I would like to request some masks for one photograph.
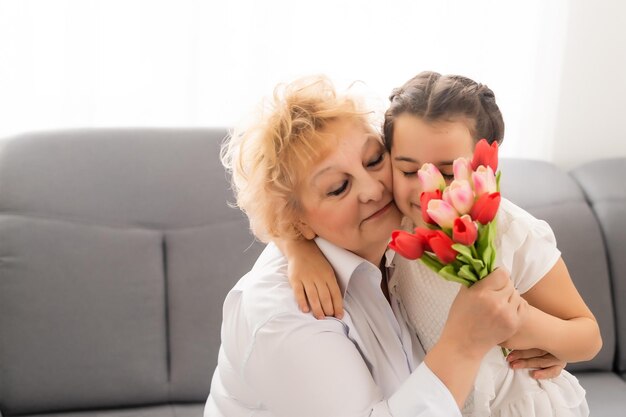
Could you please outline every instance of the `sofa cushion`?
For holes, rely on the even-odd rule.
[[[604,342],[601,351],[592,361],[570,364],[567,368],[574,371],[587,370],[611,370],[615,354],[615,334],[610,282],[601,230],[591,209],[587,204],[580,188],[570,176],[547,162],[537,161],[505,159],[502,163],[502,175],[501,190],[503,195],[538,218],[547,221],[555,233],[557,243],[575,285],[598,321]]]
[[[0,367],[0,408],[5,415],[77,409],[100,406],[136,405],[154,402],[163,398],[167,391],[167,343],[165,325],[162,233],[154,231],[91,225],[51,219],[0,214]]]
[[[219,159],[219,145],[228,132],[224,129],[87,129],[24,134],[4,140],[0,154],[0,212],[15,212],[72,219],[85,219],[91,223],[128,225],[158,229],[185,227],[239,218],[239,212],[228,208],[225,201],[232,200],[232,195],[226,185],[226,175]]]
[[[571,174],[583,189],[602,228],[608,261],[610,267],[616,315],[616,321],[618,344],[618,350],[616,364],[618,371],[626,376],[626,249],[626,158],[595,161],[575,169]]]
[[[223,301],[227,293],[243,275],[249,271],[265,245],[255,241],[248,229],[248,221],[241,216],[238,220],[214,223],[202,227],[167,231],[166,235],[169,317],[171,356],[171,387],[170,398],[174,401],[204,401],[208,395],[212,376],[216,366],[221,339],[220,333],[221,329]]]
[[[155,406],[131,408],[132,409],[108,409],[59,413],[25,415],[20,417],[202,417],[203,413],[204,403],[196,404],[178,404]]]
[[[615,373],[609,372],[583,372],[575,374],[585,389],[591,416],[612,417],[623,417],[626,409],[626,382],[618,377]]]

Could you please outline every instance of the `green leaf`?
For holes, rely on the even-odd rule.
[[[497,171],[496,176],[497,192],[500,192],[500,183],[501,171]]]
[[[450,281],[457,282],[467,287],[468,287],[473,283],[461,277],[457,276],[456,271],[455,273],[454,268],[452,265],[448,265],[444,267],[439,271],[439,274],[447,280]]]
[[[484,251],[487,247],[489,242],[489,225],[484,225],[478,224],[478,235],[477,240],[475,244],[479,256],[484,259],[482,255]]]
[[[479,275],[479,279],[482,279],[488,275],[489,273],[487,266],[486,266],[479,272],[478,277]]]
[[[465,265],[469,265],[473,268],[475,273],[477,273],[485,267],[485,263],[479,259],[477,259],[473,257],[468,257],[462,254],[458,254],[457,259],[461,261]],[[456,269],[460,269],[460,266],[459,268]]]
[[[472,254],[472,258],[477,259],[479,259],[479,256],[477,251],[475,245],[471,245],[470,247]]]
[[[458,272],[459,277],[463,278],[474,283],[478,280],[478,277],[474,273],[470,267],[469,265],[465,265],[460,268],[459,273]]]
[[[487,225],[488,229],[488,242],[493,243],[496,237],[496,230],[497,224],[496,226],[497,218],[497,214],[492,221]]]
[[[471,251],[471,250],[468,246],[457,243],[456,243],[451,246],[451,247],[458,252],[466,257],[471,258],[473,257]]]
[[[495,267],[496,252],[494,242],[495,242],[497,227],[495,217],[491,222],[479,229],[478,253],[480,258],[484,263],[489,273],[493,271]],[[482,271],[478,274],[482,276]]]
[[[491,261],[492,257],[493,249],[491,245],[488,245],[485,249],[482,254],[482,260],[487,268],[487,269],[491,271]]]
[[[425,251],[420,259],[424,264],[432,270],[437,273],[442,269],[444,265],[437,259],[437,257]]]

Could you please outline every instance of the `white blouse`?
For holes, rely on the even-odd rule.
[[[269,244],[250,272],[244,276],[228,294],[223,308],[222,341],[217,365],[203,417],[274,416],[297,417],[403,416],[460,416],[460,412],[451,394],[442,382],[422,361],[424,354],[404,321],[400,301],[392,296],[390,305],[380,289],[381,273],[377,266],[318,237],[316,242],[335,270],[344,298],[345,318],[317,320],[310,314],[304,314],[299,310],[287,278],[287,260],[273,244]]]
[[[481,417],[494,416],[508,417],[519,416],[527,417],[540,416],[578,417],[589,415],[584,391],[575,377],[564,370],[558,378],[537,381],[531,377],[527,369],[513,370],[508,366],[499,347],[495,347],[484,357],[471,394],[463,410],[463,416]],[[496,251],[496,265],[505,267],[509,272],[516,288],[523,294],[549,272],[561,256],[553,233],[547,222],[539,220],[507,200],[503,199],[497,216]],[[412,261],[396,256],[394,261],[396,270],[389,285],[398,295],[407,312],[407,320],[416,333],[425,351],[429,351],[437,341],[445,324],[450,307],[460,288],[460,284],[445,280],[420,262]],[[412,229],[409,221],[402,225],[407,229]]]

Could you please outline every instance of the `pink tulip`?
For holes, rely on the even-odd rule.
[[[464,215],[461,217],[456,219],[454,223],[452,235],[453,240],[458,243],[468,246],[474,244],[477,238],[478,231],[476,226],[472,219],[469,215]]]
[[[457,158],[453,163],[453,168],[454,178],[457,180],[463,180],[470,181],[472,172],[471,165],[470,161],[465,158]]]
[[[442,190],[446,187],[445,181],[442,175],[438,169],[434,165],[429,163],[425,163],[418,172],[418,178],[423,192],[429,192],[437,190]]]
[[[455,180],[443,191],[443,198],[447,203],[451,204],[460,215],[468,214],[474,202],[475,197],[471,186],[469,182],[465,180]]]
[[[436,200],[434,199],[429,201],[428,205],[427,212],[431,219],[435,221],[441,228],[446,229],[450,229],[453,227],[455,219],[459,217],[458,213],[452,205],[443,200]]]
[[[472,179],[474,186],[474,190],[477,197],[479,197],[484,194],[491,194],[497,192],[497,187],[496,178],[494,172],[491,167],[479,166],[476,171],[472,173]]]

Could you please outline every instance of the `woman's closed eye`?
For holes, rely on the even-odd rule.
[[[407,177],[411,177],[416,175],[417,173],[417,171],[401,171],[403,175],[403,176]]]
[[[374,160],[370,161],[367,163],[367,167],[374,167],[378,165],[383,161],[385,156],[385,152],[382,152],[381,154],[377,156]]]
[[[328,196],[337,196],[341,194],[346,190],[348,185],[348,181],[346,179],[341,185],[341,186],[327,193]]]

